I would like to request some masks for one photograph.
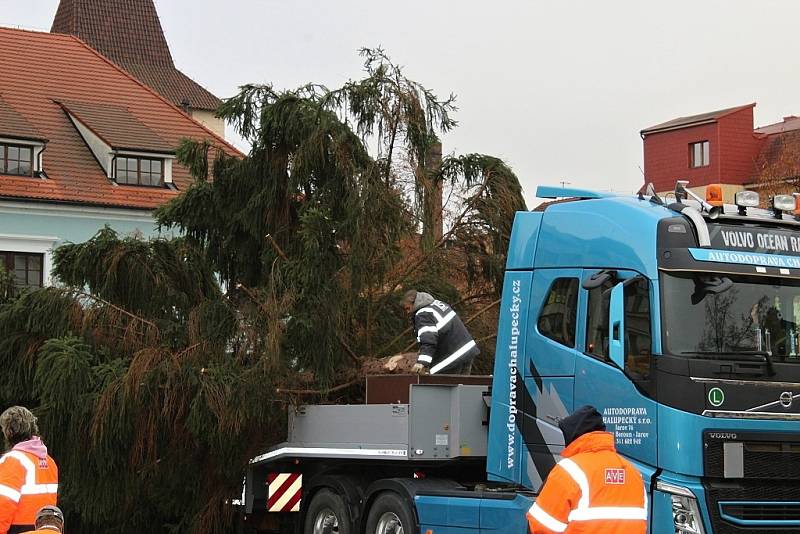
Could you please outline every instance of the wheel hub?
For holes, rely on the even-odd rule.
[[[339,534],[339,522],[335,513],[330,508],[324,508],[317,513],[314,523],[313,530],[313,534]]]
[[[402,523],[397,515],[392,512],[387,512],[382,514],[377,524],[376,529],[374,534],[404,534],[404,531]]]

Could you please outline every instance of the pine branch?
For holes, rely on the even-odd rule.
[[[497,299],[480,310],[474,314],[464,322],[464,325],[467,326],[477,318],[487,311],[498,305],[503,299]]]
[[[130,312],[110,302],[95,295],[83,292],[77,292],[75,295],[91,299],[119,312],[137,321],[147,325],[154,329],[158,336],[159,330],[157,325],[151,321]]]
[[[270,242],[272,246],[282,259],[288,261],[288,257],[282,249],[275,240],[271,234],[266,234],[266,236],[265,236]]]
[[[377,309],[382,309],[386,304],[398,287],[417,269],[432,256],[434,252],[447,242],[455,233],[464,217],[471,211],[478,198],[487,187],[488,179],[483,182],[478,193],[473,196],[471,200],[456,220],[450,230],[443,235],[437,242],[416,261],[411,264],[390,287],[382,299],[378,303]]]
[[[276,393],[305,396],[316,395],[323,395],[343,390],[362,382],[364,377],[360,376],[348,382],[336,386],[326,390],[315,390],[307,389],[303,390],[291,389],[286,389],[276,388]]]
[[[348,345],[341,336],[342,335],[337,335],[337,339],[348,355],[353,361],[355,363],[361,365],[361,360]]]
[[[486,336],[484,336],[476,340],[476,343],[481,343],[497,337],[497,333],[493,333]]]

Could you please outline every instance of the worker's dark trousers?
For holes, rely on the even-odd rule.
[[[470,375],[472,367],[473,361],[472,357],[470,359],[462,364],[453,366],[448,368],[438,374],[457,375]]]

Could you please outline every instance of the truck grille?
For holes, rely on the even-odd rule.
[[[786,503],[782,502],[766,503],[726,502],[720,502],[719,505],[722,517],[727,520],[732,521],[741,521],[745,522],[754,521],[762,521],[773,522],[777,521],[786,522],[793,522],[795,526],[800,526],[800,503]]]
[[[706,432],[704,436],[704,447],[705,475],[709,477],[724,477],[724,442],[741,442],[743,449],[744,479],[765,479],[800,480],[800,434],[761,434],[754,432],[733,434],[737,437],[726,439],[713,439],[715,433]]]
[[[735,483],[726,481],[708,481],[704,482],[714,534],[741,534],[757,532],[768,534],[785,534],[789,532],[800,532],[800,485],[795,482],[778,480],[753,482],[739,481]]]

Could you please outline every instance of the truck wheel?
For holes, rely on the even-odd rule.
[[[314,495],[306,512],[303,532],[306,534],[351,534],[351,529],[344,500],[340,496],[328,489],[322,489]]]
[[[366,534],[414,534],[415,524],[413,513],[403,499],[395,493],[388,492],[380,495],[375,501],[370,509],[367,521]]]

